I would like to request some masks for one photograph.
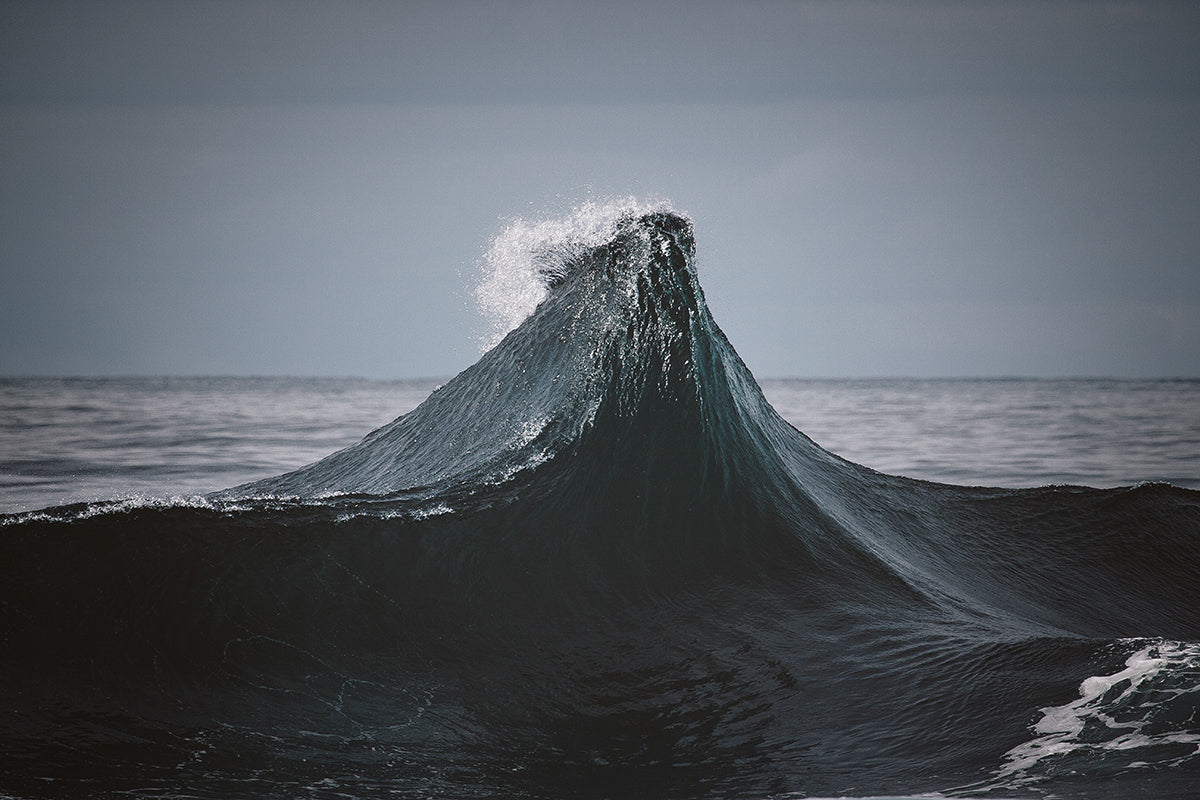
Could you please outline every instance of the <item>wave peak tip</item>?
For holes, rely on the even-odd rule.
[[[692,223],[685,215],[674,210],[668,201],[659,199],[647,200],[625,197],[606,200],[589,200],[577,206],[566,217],[531,219],[511,218],[504,229],[494,237],[483,257],[481,280],[474,292],[478,307],[488,322],[490,330],[480,337],[481,349],[490,349],[530,314],[546,296],[550,287],[571,272],[573,263],[586,254],[638,230],[652,236],[655,230],[669,235],[689,257],[694,251]]]

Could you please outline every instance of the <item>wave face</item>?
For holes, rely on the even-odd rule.
[[[539,279],[532,312],[479,360],[410,412],[351,446],[299,470],[184,503],[83,504],[3,518],[0,537],[0,613],[5,714],[0,790],[25,797],[116,794],[167,796],[746,797],[941,792],[950,796],[1187,797],[1200,779],[1200,493],[1160,484],[1105,490],[1061,486],[1027,490],[954,487],[881,474],[826,452],[778,416],[709,313],[696,274],[693,223],[665,207],[620,207],[557,223],[552,235],[525,235],[518,260]]]

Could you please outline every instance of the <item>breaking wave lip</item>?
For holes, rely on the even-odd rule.
[[[488,322],[487,331],[480,339],[481,350],[491,349],[509,332],[523,322],[546,297],[548,285],[562,279],[565,264],[571,263],[588,251],[610,241],[623,221],[653,213],[672,211],[671,203],[662,199],[643,199],[628,196],[619,198],[591,199],[575,206],[567,217],[546,217],[531,220],[519,217],[510,219],[504,229],[493,238],[483,258],[480,280],[474,291],[477,306]]]

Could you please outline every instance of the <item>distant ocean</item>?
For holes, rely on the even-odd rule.
[[[121,378],[0,378],[0,514],[99,499],[179,497],[209,492],[294,469],[358,441],[370,431],[415,408],[442,380],[370,380],[353,378],[236,377],[129,377]],[[1070,484],[1107,488],[1155,480],[1200,490],[1200,380],[1003,379],[767,379],[760,382],[768,400],[787,421],[835,454],[886,473],[955,484],[1013,487]]]
[[[585,208],[563,223],[520,229],[497,246],[498,261],[541,287],[511,330],[473,365],[445,382],[274,378],[15,379],[0,384],[0,798],[514,798],[520,800],[789,800],[820,797],[1028,798],[1038,800],[1196,799],[1200,768],[1200,381],[1014,380],[755,380],[708,310],[695,269],[692,223],[666,206]]]

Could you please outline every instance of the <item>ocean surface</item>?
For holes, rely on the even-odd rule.
[[[447,379],[401,380],[274,377],[127,377],[123,378],[0,378],[0,514],[34,510],[50,506],[107,499],[183,497],[206,493],[300,467],[360,440],[369,432],[412,410]],[[780,415],[827,450],[879,471],[932,481],[979,486],[1028,487],[1056,484],[1114,487],[1159,481],[1200,490],[1200,380],[1020,379],[769,379],[760,380],[765,397]]]
[[[0,797],[535,798],[1197,798],[1200,780],[1200,380],[755,380],[709,313],[694,265],[692,224],[664,207],[605,206],[542,226],[517,224],[493,244],[494,290],[523,304],[478,362],[454,378],[432,381],[278,378],[5,379],[0,388]]]

